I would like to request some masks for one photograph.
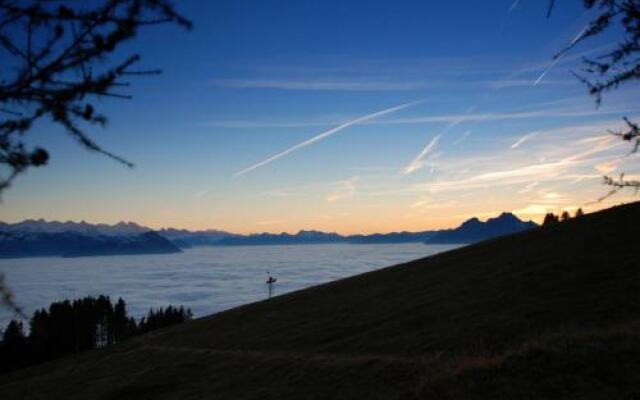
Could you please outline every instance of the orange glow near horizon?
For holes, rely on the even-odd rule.
[[[289,219],[262,219],[252,222],[257,216],[248,213],[230,214],[225,217],[220,217],[203,220],[196,215],[173,214],[167,211],[161,215],[141,215],[137,218],[105,218],[98,215],[88,215],[84,219],[70,218],[44,218],[50,220],[96,223],[113,224],[120,222],[133,222],[153,229],[172,228],[195,231],[206,230],[221,230],[240,234],[263,233],[287,233],[294,234],[302,230],[313,230],[327,232],[334,232],[345,235],[383,233],[406,231],[411,232],[455,228],[468,219],[476,217],[483,221],[497,216],[503,212],[511,212],[523,220],[532,220],[540,225],[547,212],[561,213],[566,210],[573,215],[579,206],[569,204],[555,205],[532,205],[515,209],[506,204],[501,207],[489,203],[486,208],[470,206],[464,207],[436,207],[437,211],[421,210],[413,210],[410,206],[407,212],[393,212],[392,208],[375,207],[376,218],[371,218],[371,209],[337,212],[333,215],[327,214],[308,216],[302,213],[289,215]],[[634,196],[616,196],[605,201],[581,206],[583,210],[588,213],[627,202],[638,201]],[[20,222],[16,219],[5,222]]]

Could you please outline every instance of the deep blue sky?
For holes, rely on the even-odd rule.
[[[551,18],[545,18],[546,2],[535,0],[433,2],[418,1],[182,1],[177,7],[195,23],[191,33],[169,25],[148,29],[114,58],[136,51],[142,53],[144,66],[164,68],[163,75],[137,78],[128,92],[134,95],[133,101],[105,100],[99,103],[111,119],[108,128],[89,130],[102,146],[137,163],[133,171],[102,157],[85,152],[57,127],[42,123],[31,140],[52,150],[51,166],[29,172],[5,195],[2,213],[5,221],[39,217],[107,222],[132,220],[155,227],[221,228],[237,231],[290,231],[313,228],[345,232],[366,231],[413,230],[454,225],[470,215],[487,216],[508,209],[528,218],[538,218],[547,210],[572,209],[601,194],[600,174],[616,171],[631,160],[615,158],[625,151],[608,140],[605,128],[617,126],[621,116],[637,113],[637,87],[629,87],[607,96],[599,111],[569,71],[578,67],[578,56],[604,48],[617,38],[615,31],[580,45],[544,75],[554,53],[573,40],[593,14],[585,13],[580,1],[559,1]],[[265,160],[347,121],[418,100],[423,102],[347,127],[260,165]]]

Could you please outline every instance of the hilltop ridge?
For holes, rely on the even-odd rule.
[[[632,203],[564,222],[486,241],[437,255],[253,303],[116,345],[103,351],[90,352],[0,377],[0,391],[12,399],[31,398],[37,393],[47,393],[51,398],[154,399],[222,398],[227,399],[327,399],[477,399],[488,398],[567,399],[635,398],[640,391],[640,272],[636,242],[639,233],[640,203]]]

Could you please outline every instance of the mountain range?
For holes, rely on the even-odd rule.
[[[145,227],[132,222],[122,222],[112,225],[97,223],[99,224],[92,224],[84,221],[78,222],[68,221],[64,222],[54,221],[47,221],[43,219],[28,219],[21,222],[11,224],[0,222],[0,232],[9,233],[57,233],[70,232],[78,234],[94,236],[98,235],[107,236],[123,236],[138,235],[152,230],[151,228]]]
[[[217,230],[192,231],[181,229],[167,228],[155,231],[150,228],[131,222],[121,222],[113,225],[66,221],[27,220],[12,224],[0,222],[0,258],[47,256],[62,256],[67,257],[105,255],[152,254],[174,253],[193,246],[238,246],[325,244],[335,243],[358,244],[424,243],[429,244],[468,244],[537,227],[534,222],[521,220],[512,213],[503,213],[482,223],[477,217],[469,219],[456,228],[434,231],[404,232],[346,235],[310,230],[302,230],[295,234],[285,233],[263,233],[244,235]]]
[[[0,258],[47,257],[55,256],[68,257],[115,255],[152,254],[166,254],[182,252],[182,250],[170,241],[156,232],[150,231],[140,234],[133,234],[120,236],[116,235],[86,234],[69,231],[63,232],[0,232]]]

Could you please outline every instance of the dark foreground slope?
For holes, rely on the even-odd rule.
[[[255,303],[126,342],[107,350],[88,353],[0,377],[2,399],[41,398],[87,399],[264,399],[471,399],[548,399],[553,398],[592,399],[637,399],[640,395],[640,252],[636,244],[640,231],[640,203],[619,207],[550,227],[539,228],[393,267]]]

